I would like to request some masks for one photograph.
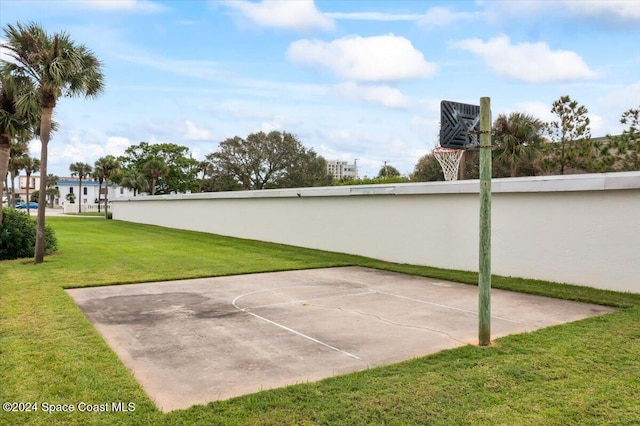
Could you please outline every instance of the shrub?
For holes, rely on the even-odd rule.
[[[26,213],[12,209],[3,209],[3,222],[0,226],[0,260],[33,257],[35,252],[36,230],[37,224]],[[53,229],[47,225],[45,228],[45,254],[50,254],[57,251],[57,241]]]

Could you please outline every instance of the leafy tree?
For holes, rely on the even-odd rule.
[[[420,158],[415,166],[414,171],[411,175],[411,180],[416,182],[439,181],[444,181],[444,177],[442,168],[433,154],[426,154]]]
[[[141,171],[137,169],[128,169],[123,171],[120,177],[120,185],[126,188],[132,189],[135,197],[139,192],[145,191],[149,189],[149,183],[147,179],[145,174]]]
[[[145,163],[153,158],[161,158],[169,168],[169,173],[158,178],[155,187],[155,193],[159,194],[193,192],[197,192],[199,188],[198,175],[198,161],[192,158],[188,147],[170,143],[150,144],[146,142],[142,142],[137,145],[130,146],[125,151],[124,155],[119,158],[123,171],[126,170],[136,169],[141,172],[144,172],[143,168]],[[120,183],[120,176],[113,180]],[[149,182],[152,180],[151,175],[147,175]]]
[[[7,71],[15,78],[29,78],[35,88],[26,96],[22,96],[16,104],[25,106],[22,111],[27,111],[26,106],[39,104],[41,110],[40,133],[41,149],[40,162],[40,176],[47,176],[48,145],[52,128],[52,114],[60,96],[79,96],[92,97],[98,95],[103,90],[103,75],[101,71],[101,64],[94,54],[83,45],[74,43],[66,33],[47,34],[41,27],[34,23],[24,25],[18,22],[16,25],[8,24],[4,30],[4,38],[6,42],[2,44],[9,56],[13,58],[13,62],[6,62]],[[42,263],[44,259],[45,245],[44,238],[45,232],[46,180],[41,178],[35,254],[35,263]]]
[[[79,187],[78,196],[81,200],[82,196],[82,182],[85,177],[90,177],[92,172],[93,172],[93,168],[89,164],[81,162],[75,162],[70,165],[69,169],[71,173],[71,176],[78,176],[79,180]],[[78,202],[78,212],[80,215],[81,211],[82,202]]]
[[[363,178],[357,178],[359,179],[352,178],[348,178],[335,181],[332,182],[333,185],[338,186],[364,185],[383,184],[406,183],[411,182],[411,179],[405,176],[396,176],[384,178],[380,177],[371,178],[366,176]]]
[[[585,165],[586,160],[593,158],[591,154],[590,133],[590,120],[587,116],[589,110],[567,95],[561,97],[553,103],[551,111],[559,119],[546,124],[546,132],[553,143],[549,146],[553,149],[547,162],[548,167],[556,168],[560,174],[564,174],[566,167],[579,168]]]
[[[307,149],[303,147],[299,155],[294,157],[286,173],[272,184],[265,185],[266,187],[281,188],[309,187],[324,186],[331,185],[333,179],[327,170],[327,163],[325,159],[317,154],[313,149]]]
[[[621,116],[620,123],[628,125],[628,128],[624,130],[622,134],[618,136],[608,136],[609,139],[618,152],[618,156],[620,160],[620,165],[618,170],[625,171],[635,171],[640,170],[640,106],[637,108],[632,108],[624,112]]]
[[[219,149],[215,152],[207,155],[205,160],[208,165],[204,168],[207,174],[208,182],[203,183],[203,188],[217,190],[254,189],[316,185],[326,185],[331,181],[327,174],[325,160],[313,151],[304,147],[295,135],[287,132],[273,131],[267,134],[263,132],[253,133],[244,138],[236,137],[227,139],[219,144]]]
[[[401,173],[394,167],[389,165],[385,164],[380,170],[377,177],[379,178],[383,178],[396,177],[401,175]]]
[[[147,175],[151,177],[151,195],[155,195],[156,191],[156,186],[159,179],[168,175],[170,171],[169,167],[166,163],[164,159],[159,157],[157,158],[151,158],[145,162],[143,166],[143,170]]]
[[[27,213],[30,214],[29,202],[30,200],[29,192],[30,188],[30,179],[32,174],[38,171],[40,164],[40,160],[39,160],[25,154],[22,161],[22,167],[25,171],[27,183],[26,184],[26,193]]]
[[[537,157],[540,151],[542,144],[542,132],[544,129],[544,123],[530,115],[517,112],[513,112],[507,116],[503,114],[499,115],[493,126],[494,147],[493,154],[497,167],[502,163],[509,173],[510,178],[518,176],[518,171],[523,167],[530,166]]]

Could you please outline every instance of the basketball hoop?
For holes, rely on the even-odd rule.
[[[433,149],[433,154],[441,166],[443,171],[444,177],[446,181],[453,181],[458,179],[458,173],[460,162],[465,150],[461,149],[444,148],[439,146]]]

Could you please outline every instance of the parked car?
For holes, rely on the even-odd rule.
[[[29,205],[29,209],[37,209],[38,207],[38,203],[34,202],[30,202]],[[21,203],[16,206],[17,209],[25,209],[27,208],[27,204],[25,203]]]

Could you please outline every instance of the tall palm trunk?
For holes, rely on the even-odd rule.
[[[104,207],[105,217],[107,217],[108,213],[108,204],[107,206],[108,200],[108,179],[105,179],[105,196]]]
[[[30,181],[31,173],[26,173],[26,207],[27,215],[30,215],[30,206],[29,208],[30,200],[30,190],[29,192],[30,186]]]
[[[47,176],[48,145],[50,138],[52,114],[55,104],[55,100],[42,107],[40,135],[41,146],[40,163],[40,178],[38,202],[37,227],[34,262],[37,264],[44,262],[45,242],[45,219],[46,197],[46,179],[42,178]]]
[[[102,178],[100,178],[98,179],[99,185],[98,202],[98,213],[102,212],[101,211],[101,194],[102,182]]]
[[[10,207],[14,208],[16,207],[15,200],[15,180],[17,172],[15,174],[13,171],[9,174],[11,174],[11,192]]]
[[[79,209],[78,210],[78,214],[81,214],[82,198],[81,199],[82,193],[82,176],[83,175],[79,174],[79,183],[78,202]]]
[[[10,137],[3,133],[0,137],[0,225],[3,221],[3,213],[2,209],[3,205],[2,195],[4,191],[4,185],[6,178],[8,174],[8,169],[10,157],[11,141]]]

